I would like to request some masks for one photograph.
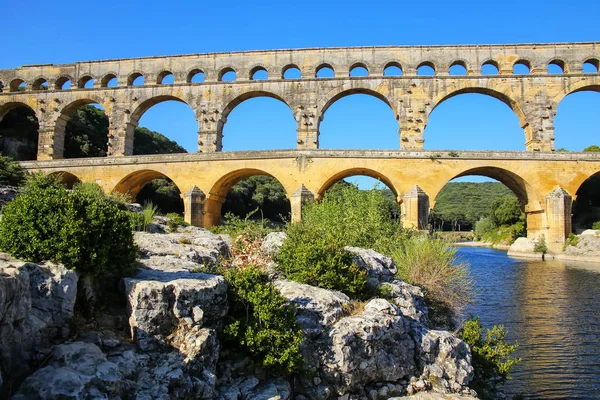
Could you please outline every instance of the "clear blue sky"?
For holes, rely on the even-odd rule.
[[[600,41],[598,22],[600,1],[568,2],[554,0],[510,1],[492,3],[477,1],[427,1],[423,2],[381,1],[375,3],[315,1],[292,2],[180,1],[165,2],[145,1],[111,1],[99,2],[30,0],[4,2],[0,36],[3,49],[0,59],[0,68],[10,68],[25,64],[60,63],[99,59],[258,49],[378,45],[461,44],[586,41]],[[433,112],[425,133],[425,147],[429,149],[479,149],[524,150],[524,135],[513,112],[497,100],[481,95],[462,95],[445,102]],[[355,95],[341,99],[328,110],[321,126],[321,146],[331,148],[399,148],[398,126],[390,109],[381,101],[365,95]],[[241,103],[230,115],[224,129],[224,150],[291,148],[295,146],[295,123],[288,107],[272,99],[257,98]],[[591,144],[600,144],[600,93],[579,93],[568,97],[560,104],[555,122],[556,146],[578,151]],[[187,105],[167,102],[153,107],[141,118],[140,125],[156,130],[179,142],[189,151],[195,151],[197,126],[191,110]],[[256,140],[252,143],[247,139],[251,136]]]

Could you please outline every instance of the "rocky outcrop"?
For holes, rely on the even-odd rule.
[[[33,364],[44,358],[52,349],[53,345],[64,341],[69,335],[69,322],[72,316],[77,292],[77,275],[63,266],[50,263],[39,264],[19,262],[4,255],[0,255],[0,366],[4,375],[3,380],[19,377],[28,372]]]
[[[542,253],[535,253],[535,242],[532,240],[524,237],[520,237],[509,247],[507,255],[512,257],[535,258],[542,259]]]
[[[278,253],[284,242],[288,237],[285,232],[272,232],[266,235],[261,246],[261,250],[266,254],[271,257],[275,257]]]
[[[577,241],[576,245],[570,245],[565,248],[564,254],[572,256],[580,256],[594,258],[600,258],[600,231],[588,230],[579,235]]]
[[[428,326],[428,308],[425,301],[424,296],[420,288],[399,280],[394,280],[391,282],[386,282],[381,285],[381,289],[392,302],[400,308],[402,315],[416,321],[424,326]]]
[[[362,248],[346,246],[345,250],[354,254],[354,262],[360,267],[367,271],[370,285],[376,286],[381,282],[388,282],[394,279],[394,277],[397,272],[397,267],[392,258],[383,255],[370,249],[362,249]]]

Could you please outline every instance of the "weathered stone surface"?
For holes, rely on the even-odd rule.
[[[52,345],[65,340],[69,334],[69,322],[72,316],[77,292],[77,275],[63,266],[50,263],[38,264],[19,262],[0,254],[0,360],[4,372],[11,376],[20,376],[28,371],[30,362],[38,361],[52,351]]]
[[[279,250],[288,236],[285,232],[271,232],[264,238],[261,246],[261,250],[271,257],[275,257],[279,252]]]
[[[286,381],[282,379],[278,379],[259,387],[245,396],[245,400],[286,400],[290,399],[291,393],[291,389],[290,384]]]
[[[414,375],[417,371],[417,366],[415,362],[415,344],[411,336],[409,320],[405,318],[397,307],[383,299],[374,299],[367,304],[361,315],[345,317],[335,323],[328,333],[328,347],[325,351],[325,357],[321,376],[341,394],[362,389],[369,383],[384,381],[393,382]]]
[[[394,280],[391,282],[386,282],[381,285],[382,289],[388,292],[387,294],[391,299],[400,309],[403,315],[420,323],[427,326],[428,322],[428,308],[425,302],[424,296],[421,289],[418,287],[410,285],[405,282],[398,280]]]
[[[143,207],[138,203],[126,203],[125,206],[126,207],[128,211],[133,212],[140,213],[143,211]]]
[[[360,267],[367,271],[371,284],[375,286],[380,282],[388,282],[394,279],[394,277],[397,271],[397,267],[392,258],[383,255],[370,249],[362,249],[362,248],[346,246],[345,250],[354,254],[354,262]]]
[[[343,309],[349,309],[351,303],[347,295],[337,291],[329,290],[295,282],[283,280],[278,280],[274,282],[276,289],[291,303],[295,305],[298,311],[297,321],[302,327],[305,333],[309,335],[315,335],[319,333],[326,327],[332,324],[346,313]]]
[[[584,234],[579,235],[576,247],[572,245],[567,246],[564,253],[568,255],[577,256],[591,257],[592,258],[596,257],[600,257],[600,237],[595,234],[596,231],[591,231],[595,233],[593,234],[589,233],[584,235]]]
[[[53,351],[47,366],[43,367],[25,380],[17,393],[12,399],[16,400],[59,399],[91,399],[112,397],[118,393],[122,376],[117,365],[111,362],[107,361],[106,357],[98,347],[92,344],[81,342],[59,345]]]
[[[507,254],[510,256],[522,257],[537,258],[541,258],[541,253],[536,255],[535,250],[535,244],[533,240],[527,238],[521,237],[516,240],[509,248]]]

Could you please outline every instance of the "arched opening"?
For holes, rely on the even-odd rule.
[[[323,119],[319,126],[319,147],[324,148],[399,149],[399,126],[395,113],[387,99],[379,93],[368,90],[350,90],[337,95],[326,104],[323,111]]]
[[[157,84],[174,84],[174,76],[172,72],[168,71],[163,71],[158,74],[157,79]]]
[[[48,88],[48,83],[46,79],[44,78],[39,78],[35,80],[32,86],[32,89],[37,91],[42,90],[47,90]]]
[[[467,75],[467,70],[466,65],[465,63],[461,61],[457,61],[450,66],[449,70],[449,74],[452,75]]]
[[[434,76],[436,72],[435,65],[431,62],[427,61],[420,64],[417,68],[417,75],[420,76]]]
[[[0,111],[0,154],[21,161],[37,159],[39,132],[39,124],[34,110],[22,103],[14,103],[4,106]]]
[[[55,89],[60,90],[67,90],[71,88],[71,79],[68,77],[63,76],[58,78],[55,82]]]
[[[74,185],[81,182],[81,180],[76,176],[68,172],[62,171],[60,172],[56,172],[49,174],[52,176],[56,177],[60,183],[61,183],[67,187],[67,189],[72,189]]]
[[[162,173],[154,170],[141,170],[128,175],[120,181],[113,191],[128,195],[132,201],[140,204],[151,203],[158,208],[159,213],[164,214],[172,212],[183,214],[184,207],[180,189],[176,186],[170,178]]]
[[[598,73],[600,69],[600,63],[598,59],[590,59],[585,61],[582,65],[583,71],[583,73]]]
[[[573,211],[572,221],[573,231],[576,233],[580,233],[587,229],[592,229],[595,223],[600,222],[600,171],[586,179],[576,192],[576,198],[573,203],[572,213]]]
[[[78,84],[78,88],[93,88],[94,86],[94,80],[91,76],[87,75],[79,79]]]
[[[369,72],[366,66],[367,65],[365,65],[361,63],[358,63],[353,65],[350,69],[350,77],[365,77],[369,76]]]
[[[63,158],[106,157],[108,148],[108,137],[109,121],[102,106],[90,99],[77,101],[67,106],[62,112],[63,116],[56,125],[56,131],[57,135],[64,134],[64,147]],[[67,121],[66,124],[62,121]]]
[[[114,74],[107,74],[102,78],[101,83],[101,87],[117,87],[118,85],[118,80],[116,75]]]
[[[566,65],[564,61],[556,59],[558,60],[556,60],[551,61],[548,65],[547,70],[548,74],[562,74],[566,72]]]
[[[589,146],[594,145],[600,145],[600,115],[597,113],[600,108],[600,86],[589,87],[568,95],[562,99],[557,108],[557,112],[554,120],[555,132],[555,148],[561,150],[578,151],[582,151]]]
[[[205,74],[202,70],[198,69],[194,69],[188,74],[187,81],[189,83],[201,83],[205,82]]]
[[[335,77],[335,73],[333,67],[329,64],[322,64],[316,69],[315,76],[315,77],[320,78],[331,78]]]
[[[194,152],[198,150],[198,125],[195,114],[191,107],[180,99],[172,96],[156,96],[142,103],[132,114],[132,123],[134,127],[133,155],[152,154],[160,154]]]
[[[289,65],[285,67],[284,67],[283,71],[282,76],[285,79],[301,79],[301,72],[299,68],[295,65]]]
[[[489,60],[482,64],[481,71],[482,75],[498,75],[499,73],[499,66],[497,62],[493,60]]]
[[[230,103],[225,110],[223,115],[227,120],[223,127],[223,151],[258,150],[291,149],[296,148],[297,131],[297,123],[289,106],[281,99],[271,93],[261,92],[253,92],[239,97]]]
[[[383,76],[402,76],[403,73],[402,68],[400,64],[396,62],[389,62],[384,68]]]
[[[236,73],[234,69],[230,68],[224,68],[219,74],[219,81],[235,81],[236,79]]]
[[[530,74],[531,68],[531,64],[529,61],[525,60],[519,60],[513,64],[513,74],[519,75],[523,75]]]
[[[461,150],[524,150],[524,133],[519,118],[510,107],[511,101],[500,93],[480,89],[473,89],[457,92],[438,103],[429,116],[428,123],[424,133],[425,140],[424,145],[425,149]]]
[[[468,239],[473,239],[498,244],[510,245],[516,238],[527,236],[527,221],[525,213],[525,206],[529,203],[532,190],[524,180],[512,172],[497,167],[479,167],[464,172],[456,176],[443,186],[436,196],[434,206],[430,213],[430,226],[434,231],[473,232],[473,238],[469,235],[463,235]]]
[[[26,83],[24,80],[20,79],[16,79],[12,80],[10,84],[10,91],[12,92],[25,91],[27,88]]]
[[[254,68],[253,68],[250,73],[250,79],[253,80],[267,80],[268,78],[268,71],[263,67],[259,66]]]
[[[231,214],[241,218],[265,219],[276,225],[290,220],[291,208],[287,193],[281,182],[271,175],[264,171],[255,169],[245,169],[232,172],[223,177],[214,185],[206,199],[205,208],[209,225],[218,225],[224,216],[225,221]]]
[[[130,86],[140,86],[144,85],[145,81],[144,75],[140,74],[142,73],[135,73],[131,74],[128,78],[127,85]]]

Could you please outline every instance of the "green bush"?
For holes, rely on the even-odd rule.
[[[474,230],[475,234],[479,240],[483,239],[485,235],[493,231],[496,227],[490,217],[482,217],[476,222]]]
[[[23,193],[3,208],[3,217],[0,221],[0,248],[14,256],[26,260],[35,262],[49,260],[66,265],[84,275],[102,276],[110,273],[123,274],[129,272],[138,252],[133,242],[130,217],[124,206],[109,196],[100,195],[103,192],[87,187],[76,186],[70,193],[52,177],[39,175],[31,178],[26,185]]]
[[[323,232],[319,235],[311,231],[311,227],[299,222],[290,226],[287,231],[288,235],[277,257],[278,268],[284,275],[288,279],[299,282],[328,289],[339,290],[353,297],[360,297],[365,288],[366,280],[366,272],[354,263],[352,254],[344,250],[345,242],[341,239]]]
[[[302,372],[303,366],[303,358],[300,351],[300,347],[304,339],[301,329],[296,322],[296,312],[294,308],[286,303],[286,299],[279,293],[264,271],[262,267],[250,265],[240,269],[234,268],[226,269],[224,274],[228,284],[229,289],[228,297],[230,302],[229,321],[224,330],[225,341],[258,359],[264,368],[275,372],[284,373]]]
[[[426,237],[413,236],[403,242],[403,244],[392,251],[391,255],[398,267],[397,278],[422,288],[430,309],[430,318],[433,326],[442,327],[453,327],[456,319],[471,300],[474,293],[474,286],[469,269],[468,264],[458,261],[456,257],[456,248],[452,248],[447,241],[430,239]]]
[[[517,343],[511,345],[506,342],[506,338],[507,332],[502,325],[491,327],[493,328],[488,330],[484,339],[482,332],[483,329],[478,317],[476,318],[471,317],[463,326],[459,335],[470,347],[472,352],[472,363],[475,373],[471,386],[482,398],[495,398],[494,395],[498,390],[498,385],[504,384],[507,380],[511,379],[509,374],[512,369],[522,359],[512,357],[518,347]]]
[[[542,234],[535,240],[534,245],[534,252],[536,253],[540,253],[545,254],[548,250],[545,239],[545,236]]]
[[[579,237],[576,235],[570,232],[565,243],[563,247],[563,251],[565,251],[567,247],[572,246],[576,247],[577,246],[579,241]]]
[[[592,229],[596,230],[600,230],[600,221],[598,221],[594,223],[593,222]]]
[[[509,226],[503,225],[499,226],[487,233],[483,235],[483,239],[487,242],[495,244],[502,244],[509,245],[513,243],[517,238],[526,236],[526,230],[523,222],[518,222],[514,224]]]
[[[170,232],[176,232],[179,227],[185,227],[189,225],[189,224],[185,222],[184,218],[180,215],[176,213],[168,213],[166,216],[169,220],[167,224]]]
[[[25,179],[25,173],[21,166],[20,166],[18,162],[9,157],[1,156],[0,154],[0,185],[18,186],[22,185]]]
[[[255,209],[246,216],[247,217],[242,218],[232,213],[226,213],[221,224],[210,228],[211,232],[218,234],[228,234],[234,239],[241,235],[246,235],[253,239],[263,239],[267,234],[276,230],[270,222],[270,221],[263,219],[260,220],[252,218],[259,210]]]

